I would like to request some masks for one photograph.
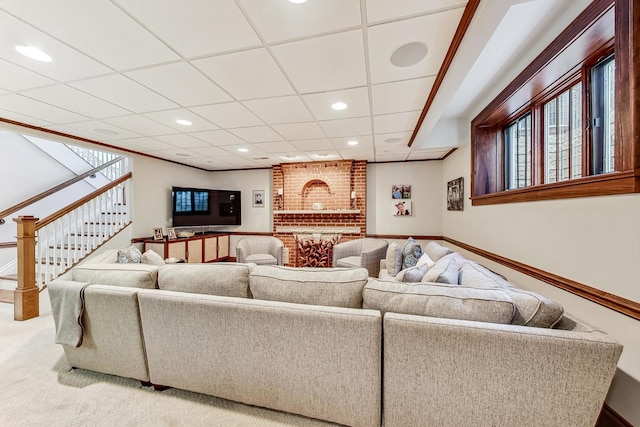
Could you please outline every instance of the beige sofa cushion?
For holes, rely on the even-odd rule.
[[[153,289],[157,288],[158,266],[136,263],[125,264],[113,263],[86,263],[77,266],[72,269],[72,280],[94,284],[121,286]]]
[[[506,280],[501,276],[492,272],[482,265],[473,262],[465,265],[460,271],[460,284],[466,286],[485,289],[501,289],[507,292],[514,303],[516,307],[516,312],[512,321],[513,324],[527,326],[547,328],[554,327],[562,318],[564,311],[561,305],[534,292],[522,290],[518,288]]]
[[[430,241],[425,247],[423,252],[428,254],[428,255],[432,261],[436,262],[445,255],[449,254],[453,251],[448,248],[441,245],[436,241]]]
[[[235,297],[250,298],[249,285],[249,270],[256,264],[232,263],[216,263],[214,264],[177,264],[165,265],[159,269],[158,284],[159,289],[174,291]]]
[[[515,310],[514,303],[506,292],[499,289],[488,289],[484,290],[456,285],[433,283],[426,283],[412,284],[386,281],[370,278],[363,292],[363,308],[379,310],[383,313],[389,312],[455,319],[507,324],[511,323]]]
[[[297,268],[277,266],[255,266],[250,273],[250,290],[255,299],[337,307],[362,308],[362,291],[367,282],[368,270],[364,268]]]
[[[392,242],[387,248],[386,259],[386,265],[387,271],[389,276],[394,277],[402,270],[402,249],[396,242]]]

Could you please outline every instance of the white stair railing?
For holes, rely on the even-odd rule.
[[[89,148],[76,146],[67,144],[66,146],[93,167],[97,167],[109,162],[119,157],[119,155]],[[127,170],[124,158],[122,162],[115,163],[103,169],[101,172],[105,177],[111,181],[121,176],[123,172]]]

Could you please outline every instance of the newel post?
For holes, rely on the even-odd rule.
[[[27,320],[39,316],[39,289],[36,284],[35,263],[36,220],[40,219],[32,216],[21,216],[13,219],[17,224],[17,270],[18,284],[14,294],[14,320]]]

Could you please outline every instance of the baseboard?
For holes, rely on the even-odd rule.
[[[615,411],[605,403],[603,406],[597,421],[594,427],[634,427]]]

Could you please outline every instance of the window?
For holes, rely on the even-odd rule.
[[[580,15],[493,100],[473,119],[471,128],[472,204],[477,205],[634,193],[640,192],[640,114],[634,94],[640,93],[640,68],[631,66],[640,60],[640,34],[632,24],[640,9],[634,0],[599,0],[590,3]]]

